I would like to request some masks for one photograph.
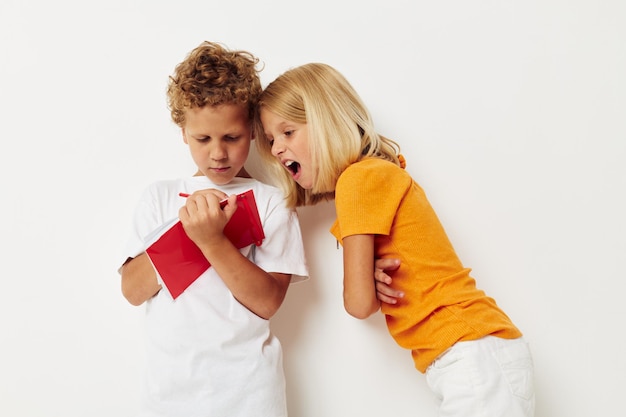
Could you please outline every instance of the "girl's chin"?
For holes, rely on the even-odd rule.
[[[292,179],[301,187],[308,190],[308,189],[312,189],[312,185],[313,186],[311,182],[304,179],[303,179],[302,175],[302,171],[300,169],[295,173],[291,173]]]
[[[306,190],[309,190],[313,188],[311,184],[297,180],[296,181],[299,186]]]

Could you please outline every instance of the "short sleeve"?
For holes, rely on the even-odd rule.
[[[145,250],[146,246],[146,238],[157,228],[162,225],[163,221],[158,215],[156,206],[154,202],[155,198],[155,186],[150,186],[144,189],[134,210],[131,231],[125,244],[123,249],[122,264],[129,258],[134,258]]]
[[[335,194],[335,204],[337,215],[337,220],[331,231],[337,239],[341,240],[347,236],[358,234],[369,234],[388,235],[393,224],[397,210],[412,182],[411,178],[403,169],[388,161],[377,159],[366,159],[350,166],[341,175],[337,183]]]
[[[296,210],[287,208],[282,195],[278,189],[272,189],[272,192],[267,192],[267,197],[259,200],[258,203],[267,205],[267,210],[263,210],[265,216],[262,220],[265,238],[261,245],[255,248],[254,261],[258,266],[268,272],[292,274],[292,283],[308,279],[308,268],[305,255],[302,235],[299,220]]]

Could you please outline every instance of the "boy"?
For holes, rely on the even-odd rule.
[[[292,277],[306,278],[308,274],[296,210],[286,208],[279,189],[247,177],[244,167],[253,137],[252,120],[261,85],[256,67],[258,59],[244,51],[230,51],[215,43],[205,42],[190,53],[177,67],[169,82],[167,95],[173,121],[181,128],[183,138],[198,169],[195,176],[153,183],[143,193],[135,213],[133,229],[125,253],[128,257],[121,269],[123,295],[134,305],[146,304],[147,344],[147,365],[141,416],[176,416],[287,417],[281,345],[269,329],[269,320],[281,305]],[[174,300],[162,284],[145,252],[145,237],[177,215],[188,235],[201,250],[212,266]],[[259,247],[251,246],[239,250],[223,235],[223,229],[236,208],[236,194],[253,189],[266,238]],[[227,197],[229,201],[222,211],[219,201]],[[188,198],[179,197],[180,192],[190,194]]]

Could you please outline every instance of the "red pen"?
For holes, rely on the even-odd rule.
[[[227,198],[220,201],[220,205],[222,208],[226,206],[228,201],[228,198]],[[180,191],[179,196],[186,198],[190,196],[191,194],[181,192]]]

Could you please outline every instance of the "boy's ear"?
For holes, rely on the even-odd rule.
[[[182,128],[181,131],[184,143],[187,144],[188,144],[188,141],[186,137],[186,133],[184,128]]]

